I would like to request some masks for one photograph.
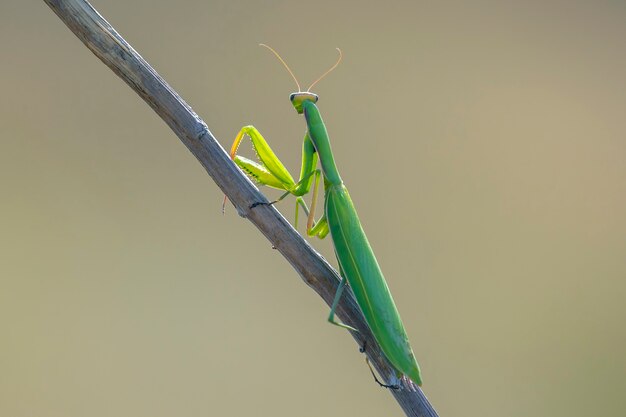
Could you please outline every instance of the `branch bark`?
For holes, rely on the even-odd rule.
[[[213,136],[204,122],[157,73],[115,30],[90,4],[83,0],[43,0],[68,27],[96,56],[132,88],[168,125],[199,161],[211,177],[236,207],[239,215],[250,220],[293,267],[305,282],[322,297],[327,304],[331,304],[339,282],[339,275],[301,236],[282,216],[273,206],[261,205],[250,210],[252,203],[268,201],[235,165]],[[344,322],[358,329],[359,333],[351,333],[360,347],[366,342],[368,358],[380,374],[387,377],[393,374],[393,369],[384,356],[369,329],[351,291],[347,290],[337,308],[336,315]],[[415,392],[408,389],[389,390],[407,415],[415,417],[437,417],[436,412],[419,387]]]

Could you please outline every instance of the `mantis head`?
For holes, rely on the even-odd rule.
[[[306,101],[317,102],[319,97],[314,93],[310,92],[311,88],[329,73],[337,67],[342,58],[342,53],[340,49],[336,48],[339,53],[339,57],[335,64],[331,67],[315,81],[310,85],[306,91],[301,91],[300,85],[295,76],[289,67],[276,51],[272,48],[264,44],[259,44],[262,46],[270,50],[278,59],[283,65],[292,77],[297,85],[298,91],[290,95],[290,101],[299,114],[303,113],[302,103]]]
[[[303,109],[302,105],[304,101],[310,101],[314,103],[318,102],[318,95],[307,91],[308,92],[300,92],[292,93],[289,98],[292,104],[298,113],[299,114],[303,114]]]

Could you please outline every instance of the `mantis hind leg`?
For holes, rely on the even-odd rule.
[[[368,357],[366,355],[365,361],[370,371],[375,382],[381,387],[396,390],[400,389],[401,387],[400,383],[401,379],[394,375],[391,379],[390,383],[386,384],[380,381],[377,376],[370,362]],[[366,341],[364,341],[362,347],[358,350],[362,353],[366,353]]]
[[[335,312],[336,308],[339,302],[340,298],[347,284],[347,280],[340,265],[340,271],[342,278],[340,282],[336,292],[331,306],[331,310],[328,318],[328,322],[334,325],[353,331],[358,332],[358,330],[353,327],[334,320]]]

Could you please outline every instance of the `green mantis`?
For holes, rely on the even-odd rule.
[[[328,133],[317,106],[318,96],[310,91],[314,85],[337,66],[341,59],[341,50],[338,61],[305,91],[301,91],[300,85],[290,69],[276,51],[266,45],[261,45],[272,51],[295,80],[298,90],[290,95],[290,100],[298,114],[304,114],[307,128],[302,149],[302,161],[300,177],[297,183],[272,150],[258,130],[252,126],[243,127],[235,139],[230,152],[231,157],[239,167],[258,183],[285,191],[278,201],[290,194],[296,196],[296,224],[299,206],[308,216],[307,235],[322,238],[331,235],[342,279],[335,296],[328,319],[331,323],[356,331],[351,327],[334,320],[334,312],[346,283],[350,286],[373,334],[383,351],[396,370],[398,378],[407,377],[415,383],[421,385],[420,371],[399,314],[373,251],[363,230],[354,206],[337,168],[331,148]],[[249,137],[259,159],[258,163],[237,154],[238,147],[245,136]],[[314,220],[320,180],[323,176],[324,196],[324,213],[318,221]],[[302,197],[310,192],[312,186],[313,192],[310,211]],[[318,160],[322,168],[317,168]]]

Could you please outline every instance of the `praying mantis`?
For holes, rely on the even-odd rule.
[[[358,215],[337,168],[331,148],[328,133],[317,106],[318,96],[310,91],[316,83],[338,66],[342,56],[340,49],[338,61],[303,92],[291,70],[277,52],[269,46],[262,44],[276,56],[294,79],[298,90],[290,95],[290,100],[298,114],[304,114],[307,128],[302,148],[302,161],[299,181],[295,181],[258,130],[253,126],[244,126],[237,135],[230,150],[231,159],[257,183],[285,191],[276,202],[291,194],[296,197],[296,225],[298,216],[298,206],[308,215],[306,231],[308,235],[324,239],[330,232],[342,279],[335,294],[328,320],[329,322],[353,331],[357,330],[334,319],[335,310],[346,285],[351,287],[360,308],[376,340],[384,353],[397,372],[386,387],[399,388],[398,382],[407,377],[417,385],[422,383],[419,367],[393,299],[375,256],[361,225]],[[240,144],[246,135],[250,140],[260,162],[256,162],[236,154]],[[324,179],[324,214],[315,222],[315,212],[318,198],[320,177]],[[310,211],[302,197],[310,191],[313,186],[312,201]],[[317,168],[318,160],[322,168]]]

